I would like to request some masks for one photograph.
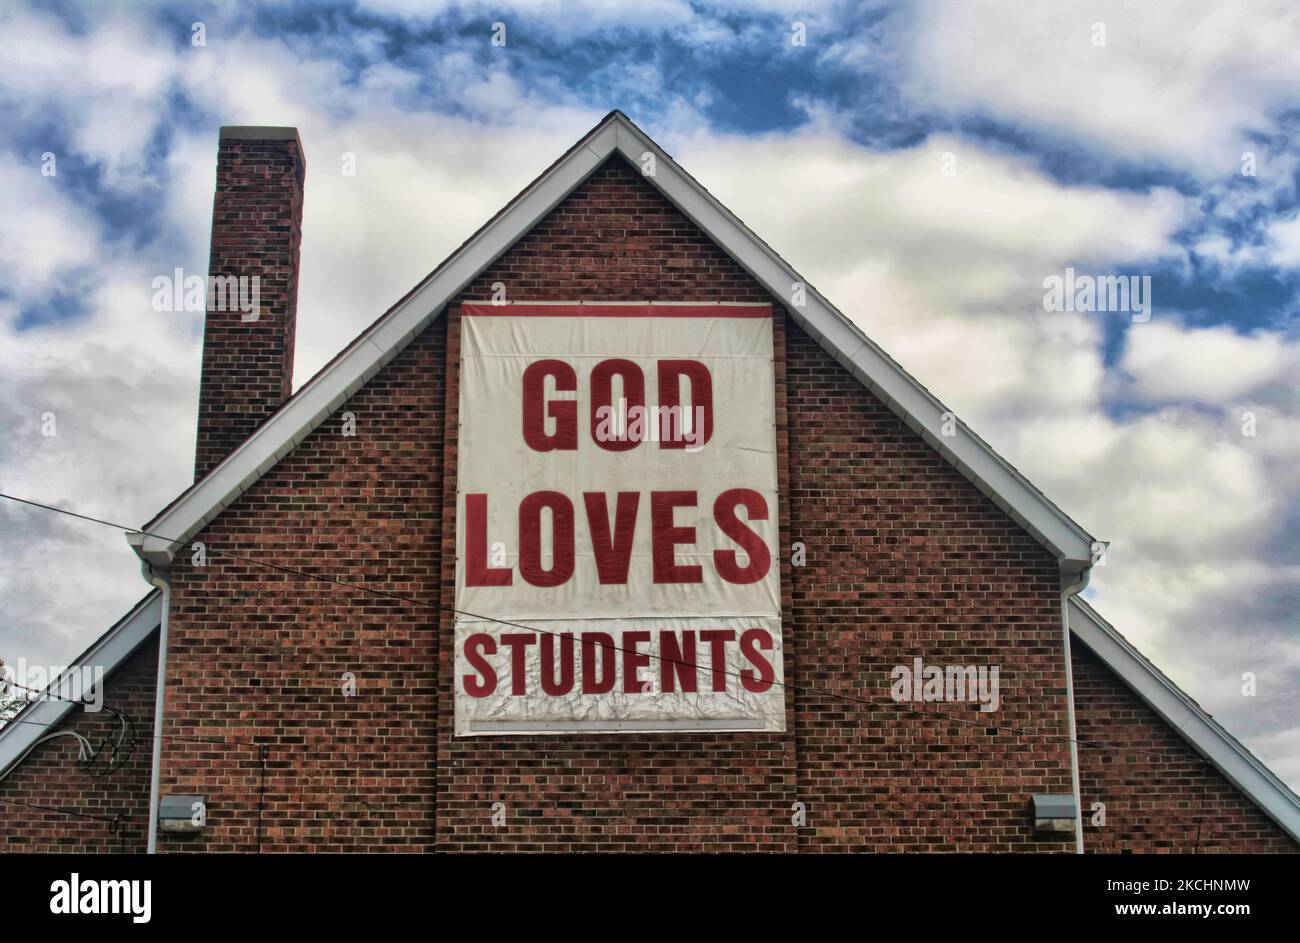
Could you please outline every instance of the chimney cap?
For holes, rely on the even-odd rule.
[[[220,131],[220,139],[257,140],[293,140],[298,142],[301,150],[301,142],[297,127],[258,126],[221,126]]]

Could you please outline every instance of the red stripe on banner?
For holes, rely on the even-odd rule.
[[[529,317],[656,317],[679,318],[772,318],[772,308],[770,304],[721,305],[699,304],[556,304],[508,303],[499,305],[487,302],[464,302],[462,306],[462,316]]]

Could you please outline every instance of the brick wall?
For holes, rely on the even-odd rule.
[[[808,546],[807,566],[793,569],[793,659],[797,684],[870,702],[868,707],[821,695],[799,696],[796,730],[800,795],[810,806],[810,828],[800,832],[800,844],[819,850],[1073,850],[1073,842],[1035,838],[1028,810],[1032,793],[1071,793],[1068,744],[1056,739],[1068,735],[1057,570],[1054,559],[799,330],[791,330],[786,346],[789,422],[789,511],[792,535]],[[927,664],[1000,666],[1001,709],[985,714],[972,704],[914,704],[904,713],[890,700],[890,670],[919,656]]]
[[[1080,746],[1081,787],[1085,826],[1085,848],[1091,852],[1181,853],[1250,852],[1298,852],[1300,848],[1283,830],[1195,751],[1111,671],[1087,646],[1074,639],[1071,650],[1075,676],[1076,722],[1079,739],[1125,750]],[[1092,825],[1093,803],[1105,804],[1105,825]]]
[[[1068,792],[1068,752],[1046,738],[1065,732],[1055,571],[1048,556],[795,328],[789,328],[787,363],[778,365],[781,434],[789,437],[786,537],[809,545],[808,567],[784,569],[787,610],[786,668],[790,682],[888,703],[888,668],[918,655],[945,663],[959,658],[1002,664],[1011,703],[1001,720],[1032,729],[1030,736],[991,735],[973,706],[940,710],[940,721],[915,721],[892,708],[868,712],[818,695],[790,691],[787,734],[452,738],[451,676],[450,617],[213,558],[203,572],[177,562],[168,733],[266,742],[270,752],[264,778],[252,750],[228,754],[170,738],[165,745],[164,790],[211,792],[209,833],[200,839],[165,839],[169,847],[254,848],[259,793],[264,848],[430,846],[450,849],[699,848],[1067,848],[1033,839],[1026,809],[1031,791]],[[358,416],[357,438],[340,437],[336,415],[220,517],[203,535],[209,545],[388,589],[445,606],[452,604],[459,319],[455,303],[446,316],[345,406]],[[456,299],[487,299],[500,281],[511,299],[767,300],[761,288],[625,164],[616,159],[596,174]],[[342,670],[356,671],[361,692],[353,701],[334,694]],[[808,828],[791,827],[796,801],[807,809]],[[491,825],[496,802],[504,802],[505,826]]]
[[[209,801],[209,827],[201,838],[161,837],[160,850],[281,850],[1073,850],[1073,841],[1033,836],[1028,796],[1070,792],[1057,574],[1047,554],[836,364],[776,306],[775,360],[782,543],[807,545],[806,566],[782,565],[788,733],[452,737],[453,691],[450,607],[453,598],[460,300],[488,298],[499,281],[513,300],[769,300],[752,280],[620,160],[602,168],[464,292],[440,319],[202,533],[211,558],[201,569],[183,555],[175,563],[162,791],[200,793]],[[890,701],[890,668],[918,656],[928,663],[1000,665],[1003,707],[992,715],[958,704],[916,704],[920,717]],[[1131,693],[1109,687],[1082,655],[1080,722],[1095,725],[1108,710],[1134,720],[1137,741],[1177,737],[1152,716],[1139,717]],[[1183,776],[1164,779],[1143,827],[1166,842],[1184,835],[1178,816],[1201,783]],[[416,598],[423,607],[239,563],[224,550]],[[1246,822],[1254,808],[1240,796],[1223,793],[1224,822]],[[1255,813],[1260,841],[1277,848],[1290,842]],[[1106,839],[1147,841],[1130,826]],[[1105,784],[1108,769],[1087,765],[1086,776]],[[355,436],[342,435],[346,412],[355,416]],[[1240,828],[1215,834],[1236,842],[1249,834]],[[344,693],[345,672],[356,676],[356,695]],[[807,826],[791,826],[798,802]]]
[[[157,633],[135,651],[105,682],[105,705],[123,712],[134,723],[126,761],[114,772],[97,776],[77,769],[78,745],[71,737],[62,737],[40,745],[0,783],[0,849],[10,852],[68,852],[101,853],[144,851],[147,837],[151,751],[157,666]],[[75,707],[55,729],[73,729],[87,738],[97,748],[106,736],[116,739],[119,722],[109,711],[87,712]],[[67,814],[59,809],[75,810],[96,819]],[[120,817],[120,825],[101,820]]]
[[[200,534],[210,558],[201,568],[184,555],[174,565],[161,791],[205,795],[210,825],[202,837],[161,837],[160,850],[248,851],[425,849],[432,846],[434,824],[437,625],[441,520],[445,323],[440,321],[413,343]],[[231,559],[230,553],[415,598],[431,609],[302,578]],[[355,435],[345,435],[348,412],[355,418]],[[346,693],[350,674],[355,680],[355,694]]]
[[[219,143],[209,269],[210,276],[258,278],[259,311],[253,321],[241,309],[206,311],[198,419],[195,477],[200,478],[248,436],[290,396],[292,384],[305,160],[297,133],[291,128],[223,128]],[[209,296],[210,310],[218,300]]]

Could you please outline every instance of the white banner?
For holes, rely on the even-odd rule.
[[[784,730],[772,324],[770,305],[590,304],[466,304],[462,308],[458,466],[455,653],[457,735],[612,730]]]

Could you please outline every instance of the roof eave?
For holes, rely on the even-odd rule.
[[[1300,842],[1300,799],[1242,744],[1233,737],[1192,699],[1159,670],[1086,602],[1077,597],[1070,599],[1069,622],[1071,633],[1088,647],[1131,689],[1203,757],[1291,836]]]
[[[35,700],[0,730],[0,778],[4,777],[12,766],[25,755],[34,743],[61,722],[75,705],[71,700],[58,700],[57,695],[71,696],[74,692],[71,687],[72,669],[84,666],[102,666],[105,681],[160,626],[162,605],[161,591],[155,590],[141,599],[116,623],[77,658],[46,690],[57,697]]]
[[[636,167],[647,150],[655,155],[655,174],[649,179],[660,191],[734,259],[771,294],[782,301],[795,322],[890,409],[1050,551],[1066,572],[1077,573],[1091,565],[1094,539],[988,445],[800,275],[788,263],[692,177],[642,131],[620,114],[616,138],[621,155]],[[954,416],[953,436],[942,435],[945,415]],[[804,285],[803,304],[795,304],[795,284]],[[671,172],[663,175],[661,165],[666,165]]]

